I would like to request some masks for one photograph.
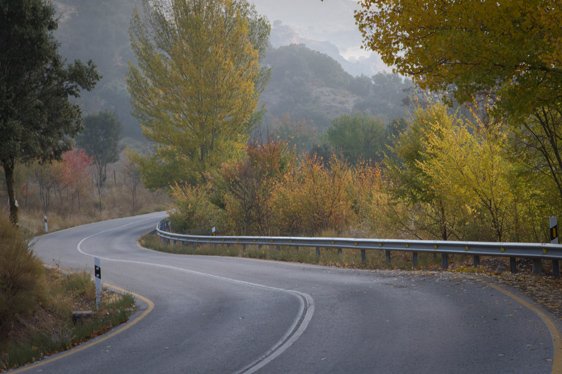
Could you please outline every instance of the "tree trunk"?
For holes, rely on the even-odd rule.
[[[4,170],[9,201],[10,210],[9,217],[13,225],[18,225],[18,210],[19,210],[17,202],[15,198],[14,187],[15,182],[14,179],[14,175],[15,163],[13,159],[7,161],[3,161],[2,165]]]

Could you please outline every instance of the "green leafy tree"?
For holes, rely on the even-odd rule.
[[[16,225],[18,221],[18,207],[14,190],[14,171],[18,163],[25,163],[37,160],[44,162],[60,158],[64,152],[72,149],[72,139],[81,131],[81,113],[78,105],[70,102],[69,97],[79,97],[81,89],[91,90],[100,77],[91,61],[84,65],[79,61],[66,65],[58,53],[58,44],[52,34],[57,26],[54,9],[51,4],[41,0],[0,0],[0,161],[3,166],[10,203],[10,221]]]
[[[356,164],[361,160],[376,162],[382,161],[387,136],[384,124],[380,119],[371,117],[370,115],[356,112],[349,115],[344,115],[334,119],[331,126],[326,133],[326,137],[328,142],[334,149],[342,151],[344,157],[352,164]]]
[[[106,110],[94,115],[90,115],[84,118],[84,131],[77,139],[77,144],[80,148],[84,149],[87,155],[92,157],[97,176],[96,181],[96,186],[98,190],[100,213],[102,208],[101,192],[106,180],[107,168],[108,164],[119,160],[119,154],[121,150],[119,143],[121,136],[122,125],[114,113]]]
[[[84,130],[80,136],[76,139],[77,146],[85,150],[86,154],[92,157],[97,176],[97,185],[101,188],[105,185],[108,164],[118,161],[121,149],[119,143],[121,136],[122,125],[114,113],[110,111],[103,111],[97,114],[89,115],[84,118]]]
[[[166,187],[176,181],[193,183],[200,179],[205,171],[215,168],[232,155],[237,143],[246,143],[250,130],[261,117],[256,111],[260,94],[268,80],[269,69],[258,66],[267,47],[270,28],[266,19],[258,15],[253,7],[244,0],[174,0],[168,3],[154,2],[143,0],[143,16],[136,10],[131,22],[130,33],[133,50],[138,60],[138,66],[130,65],[127,81],[135,116],[143,126],[143,135],[156,143],[155,152],[149,157],[135,156],[133,160],[138,163],[145,185],[152,188]]]

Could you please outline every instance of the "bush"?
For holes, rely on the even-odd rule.
[[[174,204],[168,211],[170,221],[173,231],[179,233],[209,235],[211,234],[211,228],[219,225],[221,215],[221,211],[217,206],[212,204],[210,200],[210,195],[208,191],[208,186],[192,186],[187,184],[182,186],[177,184],[171,187],[171,195],[174,200]]]
[[[31,311],[45,299],[45,276],[42,263],[33,253],[20,231],[9,223],[6,217],[0,216],[0,335],[2,341],[9,333],[14,320],[19,316],[27,314]]]
[[[276,233],[272,218],[272,214],[270,201],[272,193],[278,184],[283,180],[284,176],[292,170],[294,162],[294,154],[290,152],[285,142],[270,142],[262,145],[252,144],[248,146],[245,159],[223,164],[222,168],[212,179],[213,187],[216,191],[220,191],[220,200],[217,205],[224,207],[225,229],[230,233],[238,235],[272,235]]]
[[[356,216],[352,208],[354,194],[352,172],[348,165],[339,161],[334,156],[327,167],[319,160],[314,157],[307,157],[302,163],[295,174],[287,176],[283,184],[275,191],[272,201],[277,223],[282,235],[315,235],[323,230],[334,230],[338,233],[341,233],[349,228]]]

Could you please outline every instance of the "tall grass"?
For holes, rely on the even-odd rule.
[[[12,329],[9,333],[1,336],[0,343],[0,370],[13,368],[33,362],[43,357],[72,347],[90,338],[97,336],[126,321],[134,309],[135,300],[132,295],[118,295],[104,291],[102,295],[102,302],[98,309],[96,305],[96,299],[95,286],[87,272],[64,274],[54,269],[50,269],[45,272],[45,294],[44,301],[34,305],[27,315],[19,315],[11,323]],[[89,310],[93,312],[91,316],[80,320],[75,323],[72,317],[72,311]]]
[[[21,316],[25,316],[32,312],[38,304],[46,300],[44,271],[41,261],[37,258],[29,247],[20,230],[12,226],[5,216],[0,215],[0,338],[5,339],[10,333],[14,324]]]

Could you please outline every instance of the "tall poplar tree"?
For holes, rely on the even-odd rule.
[[[150,156],[133,155],[134,160],[138,163],[144,183],[151,188],[166,187],[175,181],[194,183],[208,170],[218,165],[237,149],[236,145],[246,142],[250,130],[259,118],[258,99],[269,77],[269,69],[258,66],[267,48],[270,27],[266,19],[258,15],[253,7],[244,0],[172,0],[168,2],[143,0],[143,13],[135,10],[130,27],[132,48],[138,60],[137,67],[131,63],[127,78],[128,88],[131,95],[134,116],[140,121],[145,136],[156,143],[154,151]]]
[[[78,105],[70,102],[68,97],[79,97],[81,89],[91,90],[100,77],[91,61],[86,64],[76,61],[68,66],[58,53],[59,45],[52,33],[57,27],[54,8],[50,2],[43,0],[0,0],[0,163],[4,170],[10,206],[10,221],[16,225],[18,221],[18,208],[14,191],[14,171],[18,163],[36,160],[43,162],[61,158],[62,154],[72,148],[72,138],[78,134],[81,129],[81,113]]]

